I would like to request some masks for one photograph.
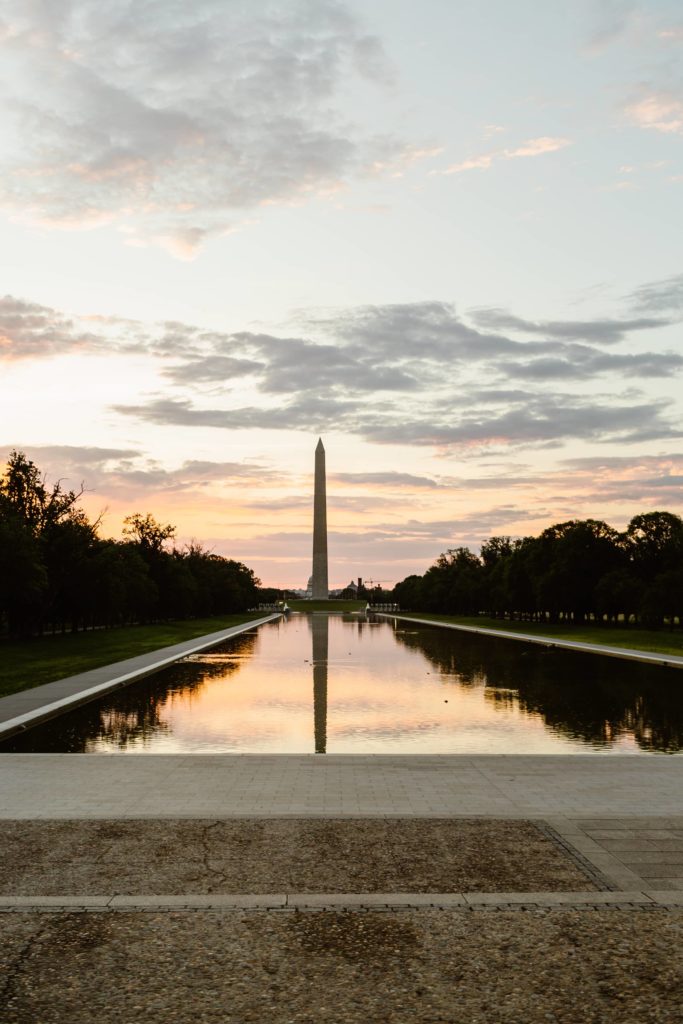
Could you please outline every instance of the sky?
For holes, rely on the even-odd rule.
[[[320,435],[327,451],[330,584],[340,586],[358,576],[387,585],[426,568],[447,548],[478,547],[490,535],[525,536],[571,518],[600,518],[621,529],[637,513],[660,508],[683,514],[683,430],[682,405],[683,13],[677,0],[330,0],[0,0],[0,460],[19,447],[54,481],[79,489],[103,536],[119,537],[124,516],[141,511],[176,526],[179,545],[193,540],[252,567],[267,586],[305,586],[311,570],[313,456]]]

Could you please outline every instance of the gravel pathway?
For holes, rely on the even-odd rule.
[[[273,1024],[375,1024],[437,1024],[547,1024],[639,1024],[683,1022],[683,911],[552,910],[522,913],[474,911],[458,912],[343,913],[323,912],[7,915],[3,923],[5,976],[3,1024],[91,1024],[96,1020],[174,1024],[219,1024],[269,1021]]]
[[[507,891],[584,891],[596,888],[595,883],[569,856],[565,850],[534,825],[524,821],[385,819],[331,820],[309,819],[243,819],[216,821],[109,821],[5,822],[0,839],[0,893],[8,895],[167,894],[310,892],[325,893]]]

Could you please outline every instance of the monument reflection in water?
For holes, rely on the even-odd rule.
[[[363,615],[298,614],[242,635],[12,739],[0,747],[4,751],[120,753],[389,753],[393,754],[616,753],[679,753],[683,748],[683,676],[682,671],[601,657],[566,652],[395,620],[368,621]]]
[[[329,614],[324,613],[312,613],[309,618],[312,640],[313,691],[314,699],[314,730],[315,752],[325,754],[327,746],[327,705],[329,638]]]

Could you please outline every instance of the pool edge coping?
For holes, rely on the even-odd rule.
[[[169,645],[143,655],[95,668],[71,677],[74,686],[78,686],[78,680],[98,672],[105,673],[109,670],[115,671],[129,662],[144,661],[140,666],[79,690],[53,701],[38,706],[19,715],[0,721],[0,741],[84,704],[108,693],[137,681],[192,654],[201,652],[244,632],[280,618],[282,613],[278,612],[173,645]],[[39,696],[41,690],[63,680],[56,680],[20,693],[32,693]],[[157,653],[170,652],[163,657],[150,661]],[[0,710],[4,699],[10,701],[17,694],[12,694],[0,700]]]
[[[418,618],[400,613],[377,611],[372,614],[386,618],[458,630],[479,635],[489,636],[516,641],[523,641],[548,647],[637,661],[677,669],[683,669],[683,656],[669,655],[629,648],[614,647],[580,641],[573,641],[555,637],[517,633],[508,631],[429,619]]]

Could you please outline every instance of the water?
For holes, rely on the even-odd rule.
[[[314,613],[267,624],[36,728],[0,746],[3,751],[122,753],[291,753],[464,754],[679,753],[683,748],[683,674],[679,670],[556,650],[399,621],[369,621],[360,616]]]

